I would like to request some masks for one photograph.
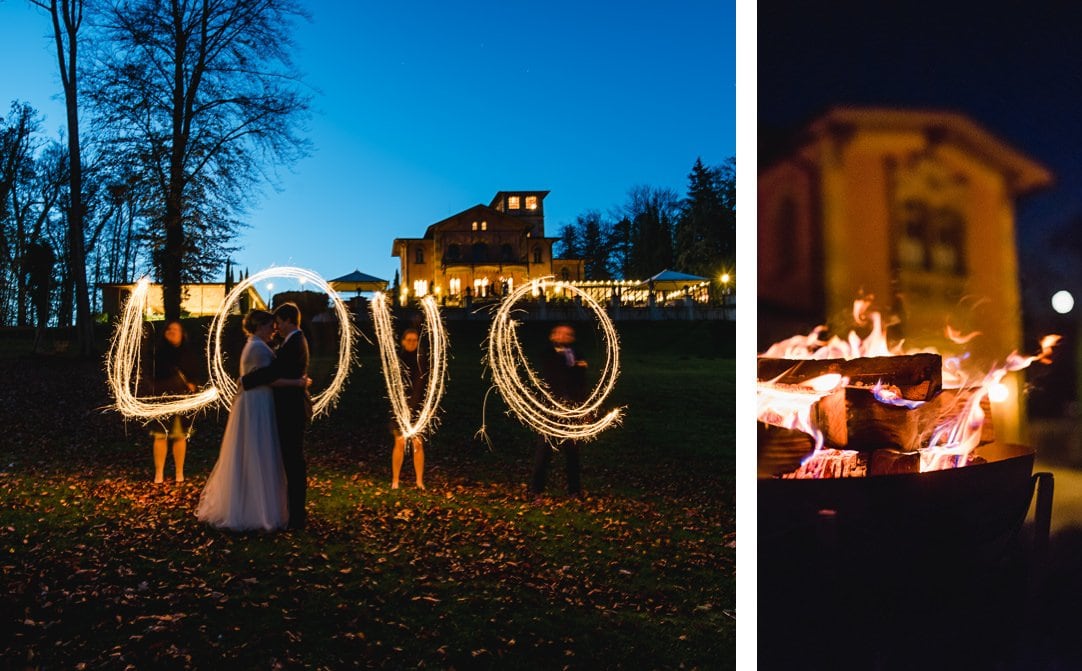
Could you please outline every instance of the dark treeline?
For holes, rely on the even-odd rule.
[[[720,273],[733,270],[735,256],[735,158],[729,158],[722,166],[706,167],[699,158],[689,172],[687,193],[682,197],[671,189],[640,186],[630,188],[625,203],[611,209],[608,214],[593,210],[580,214],[574,223],[566,224],[559,229],[556,253],[564,258],[583,259],[586,279],[644,279],[666,268],[709,278],[717,283]]]
[[[228,257],[252,190],[273,179],[266,167],[284,165],[306,154],[308,147],[300,132],[311,104],[290,61],[292,23],[308,14],[295,0],[226,0],[214,3],[164,3],[153,0],[31,0],[27,11],[40,13],[42,30],[52,33],[66,112],[66,128],[59,139],[43,134],[41,115],[27,103],[14,100],[6,114],[0,109],[0,326],[75,326],[80,353],[93,354],[94,287],[97,283],[130,282],[148,272],[163,285],[166,317],[180,317],[182,283],[205,281],[217,275]]]

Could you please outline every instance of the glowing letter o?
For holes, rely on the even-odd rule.
[[[237,393],[237,385],[224,369],[222,362],[221,339],[222,331],[230,310],[247,288],[264,279],[271,277],[287,277],[311,282],[320,287],[331,297],[338,319],[340,334],[338,365],[333,379],[323,392],[313,397],[313,417],[317,417],[335,402],[348,375],[352,357],[353,330],[351,317],[344,303],[324,280],[314,272],[294,267],[272,267],[259,272],[239,282],[226,297],[211,325],[211,332],[207,342],[207,355],[212,383],[219,391],[219,400],[229,405]]]

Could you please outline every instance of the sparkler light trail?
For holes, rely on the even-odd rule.
[[[237,384],[224,370],[221,344],[222,332],[227,318],[232,307],[249,287],[267,278],[286,278],[297,279],[303,283],[310,282],[320,288],[331,297],[338,321],[340,334],[338,361],[334,376],[326,389],[313,397],[313,419],[319,416],[335,403],[348,375],[353,355],[353,344],[355,333],[351,317],[347,307],[334,290],[315,272],[296,267],[273,267],[261,271],[239,282],[226,297],[212,323],[207,344],[207,356],[211,381],[219,392],[218,400],[226,405],[231,404],[237,392]]]
[[[133,380],[140,380],[140,367],[143,315],[145,310],[149,288],[149,279],[145,277],[139,281],[125,305],[121,320],[113,339],[106,360],[108,382],[114,398],[116,409],[128,418],[149,420],[194,412],[219,399],[219,390],[213,386],[194,395],[164,395],[147,401],[136,397],[133,392]]]
[[[517,323],[511,317],[512,308],[517,301],[543,288],[544,282],[552,278],[544,278],[525,283],[505,297],[494,317],[488,339],[487,362],[492,372],[493,380],[505,402],[518,419],[538,432],[554,439],[588,440],[595,438],[605,429],[620,420],[621,408],[614,409],[597,418],[602,403],[612,390],[619,372],[619,351],[616,331],[604,308],[586,292],[573,285],[568,284],[561,286],[581,298],[583,302],[596,316],[604,337],[606,356],[600,378],[587,399],[579,405],[569,405],[555,398],[528,363],[516,333]]]
[[[396,422],[408,447],[413,437],[422,435],[426,428],[434,422],[444,391],[444,382],[446,374],[448,341],[442,319],[434,296],[429,295],[420,300],[425,322],[424,330],[428,343],[429,369],[424,401],[416,419],[412,417],[408,404],[408,397],[402,377],[399,360],[395,350],[395,341],[390,312],[385,294],[375,293],[371,303],[374,328],[381,357],[383,374]]]

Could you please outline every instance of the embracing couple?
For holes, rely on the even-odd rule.
[[[303,453],[304,430],[310,418],[311,400],[308,394],[309,344],[299,327],[301,316],[296,304],[286,302],[271,313],[256,309],[245,316],[243,327],[249,337],[240,359],[240,387],[231,407],[218,458],[201,495],[196,514],[199,519],[216,527],[235,530],[303,529],[305,525],[306,469]],[[275,350],[271,344],[276,338],[279,343]]]

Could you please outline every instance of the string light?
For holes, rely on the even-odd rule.
[[[383,374],[395,419],[401,433],[409,445],[411,438],[421,435],[430,424],[434,422],[443,393],[447,362],[448,339],[436,300],[432,295],[425,296],[420,302],[424,316],[425,331],[428,345],[429,371],[423,403],[415,420],[412,416],[398,358],[395,351],[395,341],[390,312],[385,294],[380,292],[375,294],[371,304],[374,328],[381,357]]]
[[[518,323],[511,318],[512,308],[517,301],[543,287],[546,278],[540,278],[523,285],[511,292],[502,302],[494,317],[487,345],[487,362],[492,372],[493,381],[510,409],[518,419],[538,432],[555,439],[590,440],[620,419],[621,409],[616,408],[593,420],[598,414],[602,403],[612,390],[619,372],[619,354],[616,330],[602,306],[586,292],[570,284],[562,288],[582,298],[583,304],[595,313],[604,338],[606,356],[599,380],[585,401],[576,405],[569,404],[553,396],[550,390],[528,363],[516,333]]]
[[[219,390],[213,386],[193,395],[165,395],[149,400],[140,399],[133,392],[133,380],[140,379],[141,346],[143,335],[142,323],[149,290],[149,279],[144,277],[136,285],[124,308],[120,323],[114,336],[106,359],[107,379],[115,401],[115,408],[127,418],[149,420],[194,412],[219,399]]]
[[[353,358],[353,342],[355,335],[350,314],[345,304],[337,294],[318,274],[305,269],[293,267],[272,267],[259,272],[239,282],[226,297],[221,308],[211,324],[211,335],[207,343],[207,358],[210,363],[210,375],[212,383],[219,391],[218,401],[229,404],[237,394],[237,384],[224,370],[221,341],[224,327],[231,308],[248,288],[268,277],[297,279],[302,282],[311,282],[330,296],[338,321],[340,334],[338,362],[334,376],[326,389],[313,397],[313,418],[318,417],[335,404],[347,377]]]

